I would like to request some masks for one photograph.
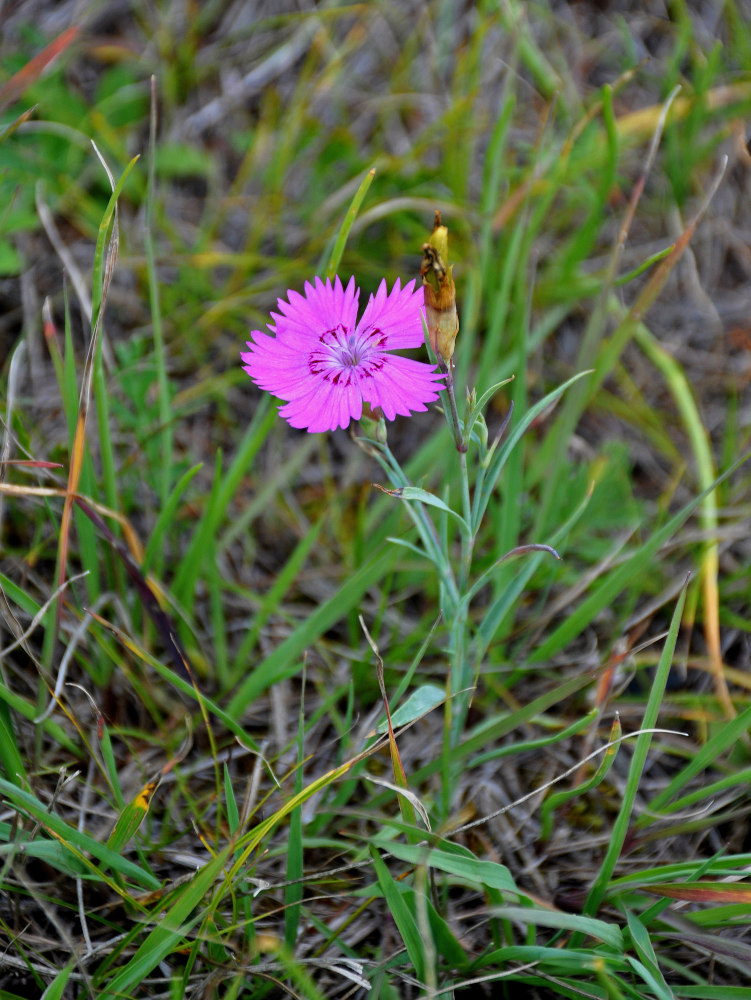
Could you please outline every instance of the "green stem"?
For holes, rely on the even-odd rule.
[[[443,362],[439,362],[439,368],[446,373],[445,389],[441,391],[446,395],[449,401],[449,407],[446,415],[452,434],[454,438],[457,450],[461,454],[467,451],[467,444],[464,440],[464,437],[456,403],[455,392],[455,387],[452,362],[450,360],[446,366]]]

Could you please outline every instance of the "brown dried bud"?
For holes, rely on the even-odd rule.
[[[455,340],[458,333],[459,324],[456,306],[455,287],[452,274],[453,265],[448,266],[448,228],[441,223],[440,211],[436,211],[433,230],[429,241],[422,246],[423,258],[421,266],[421,275],[423,280],[426,321],[431,347],[447,366],[453,354]]]

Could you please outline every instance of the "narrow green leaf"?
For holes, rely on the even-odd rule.
[[[33,617],[39,612],[41,606],[20,587],[4,573],[0,571],[0,585],[5,593],[6,598],[16,604],[27,614]]]
[[[424,864],[475,884],[519,895],[519,891],[507,867],[498,863],[480,860],[475,857],[421,846],[388,841],[377,841],[378,846],[399,859],[415,865]]]
[[[6,700],[0,697],[0,766],[7,778],[15,784],[22,786],[27,783],[26,778],[26,770],[24,761],[19,751],[10,711]],[[5,690],[5,685],[0,681],[0,688]]]
[[[459,524],[464,534],[469,538],[470,530],[469,525],[460,514],[449,507],[447,503],[428,491],[418,487],[404,486],[391,490],[383,490],[390,495],[406,501],[417,501],[440,510],[455,519]]]
[[[618,926],[596,918],[536,907],[504,905],[492,907],[492,912],[497,916],[530,925],[572,931],[600,940],[621,954],[624,950],[624,940],[622,931]]]
[[[467,419],[464,431],[465,439],[472,430],[477,419],[483,415],[485,408],[495,394],[504,386],[513,381],[513,376],[509,376],[494,384],[482,394],[473,407]]]
[[[15,133],[18,128],[27,121],[33,114],[37,106],[35,105],[22,113],[0,131],[0,144],[6,140]]]
[[[121,852],[140,826],[148,812],[151,799],[155,790],[158,786],[158,780],[152,780],[147,783],[133,800],[121,812],[107,841],[107,845],[112,851]]]
[[[684,1000],[751,1000],[751,987],[722,985],[716,986],[706,984],[699,986],[675,986],[675,996]]]
[[[660,1000],[675,1000],[675,996],[662,978],[661,974],[655,975],[654,970],[632,956],[627,956],[627,960],[632,968],[643,981],[651,992]]]
[[[572,799],[586,794],[602,782],[613,764],[619,747],[619,741],[622,734],[620,720],[616,714],[612,727],[609,739],[610,743],[593,775],[586,781],[572,788],[568,788],[548,795],[542,804],[540,812],[541,824],[540,838],[544,841],[548,839],[552,832],[554,811]]]
[[[303,891],[303,844],[302,805],[298,805],[290,814],[290,823],[287,847],[287,862],[285,894],[284,944],[290,955],[294,953],[302,907]],[[305,730],[305,673],[303,673],[303,684],[298,717],[297,752],[297,768],[295,774],[295,792],[299,797],[303,790],[304,740]]]
[[[424,903],[427,914],[430,933],[434,943],[436,953],[446,966],[460,970],[466,970],[470,964],[466,953],[454,934],[446,920],[439,914],[429,899],[425,898]],[[403,895],[409,906],[411,912],[417,913],[416,889],[405,889]],[[443,994],[447,997],[452,994]]]
[[[637,737],[620,809],[612,829],[607,851],[599,872],[585,903],[584,913],[589,916],[597,913],[621,853],[629,827],[632,811],[652,739],[651,729],[655,727],[673,657],[687,592],[687,581],[682,590],[673,615],[670,627],[655,674],[644,714],[642,725],[643,732]]]
[[[227,813],[227,821],[230,834],[234,835],[238,832],[239,826],[239,811],[235,795],[231,773],[226,762],[223,765],[223,778],[225,801],[225,806]]]
[[[625,971],[628,967],[627,961],[610,954],[606,956],[594,949],[560,948],[536,945],[515,945],[495,950],[483,956],[482,961],[484,967],[497,968],[506,968],[513,964],[537,963],[541,971],[551,974],[564,973],[591,976],[591,974],[602,969],[605,960],[609,971]],[[529,913],[536,912],[530,909]]]
[[[41,996],[40,1000],[59,1000],[63,997],[66,986],[71,973],[76,964],[76,960],[73,960],[61,970],[52,982],[51,981]]]
[[[652,983],[656,984],[656,994],[663,1000],[675,1000],[674,995],[665,980],[659,967],[656,955],[647,929],[631,911],[627,910],[626,914],[629,933],[635,950],[642,966],[647,969],[651,977]]]
[[[175,513],[185,490],[192,479],[203,467],[203,463],[198,463],[184,473],[180,478],[170,494],[166,502],[161,508],[145,552],[143,563],[141,569],[145,576],[153,564],[156,553],[163,548],[166,531],[173,523]]]
[[[352,201],[338,232],[327,263],[324,268],[325,277],[333,279],[337,272],[348,237],[366,194],[375,177],[376,169],[371,169],[364,177]]]
[[[561,395],[572,385],[590,373],[581,372],[571,378],[550,393],[526,411],[519,423],[515,426],[507,438],[492,457],[483,481],[482,489],[475,494],[472,505],[472,528],[474,532],[478,531],[491,497],[503,468],[516,445],[537,417],[556,402]]]
[[[421,717],[431,711],[445,700],[446,694],[445,689],[432,684],[424,684],[415,690],[403,704],[393,712],[391,718],[392,724],[395,729],[411,722]],[[388,730],[387,723],[384,717],[377,727],[377,732],[384,733]]]
[[[392,877],[386,865],[375,848],[371,846],[370,851],[379,885],[407,950],[410,959],[415,969],[416,977],[422,982],[424,978],[425,967],[423,942],[415,918],[403,896],[401,891]]]
[[[213,544],[218,523],[218,499],[222,474],[222,451],[218,450],[215,457],[214,476],[211,491],[206,501],[203,513],[176,571],[172,586],[172,590],[177,601],[190,613],[193,607],[196,583],[203,569],[205,559]]]
[[[138,154],[129,162],[115,186],[110,197],[99,225],[95,250],[92,283],[92,303],[91,324],[92,330],[96,330],[102,302],[105,247],[106,237],[112,223],[120,194],[127,179],[139,158]]]
[[[64,848],[58,841],[40,837],[31,840],[27,840],[17,837],[16,841],[0,844],[0,854],[3,858],[15,855],[20,849],[25,857],[38,858],[65,875],[78,878],[95,878],[90,869],[72,853]]]
[[[406,549],[412,552],[420,558],[432,562],[430,554],[423,549],[422,550],[419,546],[400,538],[390,536],[385,540],[392,544]]]

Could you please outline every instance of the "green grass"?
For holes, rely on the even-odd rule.
[[[672,4],[663,16],[612,5],[502,2],[375,3],[232,15],[228,4],[133,6],[108,20],[97,7],[75,33],[21,3],[6,17],[0,43],[0,878],[0,997],[76,998],[441,997],[751,998],[751,896],[745,791],[750,773],[748,422],[744,124],[751,108],[751,35],[744,3]],[[389,425],[386,445],[373,424],[325,436],[292,432],[241,370],[238,353],[283,295],[317,275],[354,275],[366,296],[385,278],[414,278],[437,208],[448,226],[461,326],[454,358],[454,404]]]

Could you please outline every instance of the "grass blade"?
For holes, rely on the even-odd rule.
[[[652,739],[651,732],[642,732],[637,738],[626,784],[623,794],[623,801],[613,827],[607,851],[599,872],[586,900],[584,914],[590,916],[597,913],[622,851],[631,820],[631,815]],[[672,618],[669,632],[665,642],[652,685],[642,722],[642,729],[647,730],[655,728],[671,665],[686,597],[688,580],[681,593]]]
[[[371,845],[370,852],[378,882],[392,916],[396,924],[415,970],[416,976],[421,983],[424,979],[425,975],[424,947],[421,935],[415,917],[406,902],[401,890],[391,875],[386,865],[375,848]]]
[[[302,907],[303,891],[303,847],[302,806],[298,805],[290,814],[290,825],[287,849],[287,857],[284,922],[284,943],[290,954],[294,953]],[[303,775],[305,720],[304,708],[305,674],[303,674],[303,693],[301,698],[298,719],[297,754],[297,766],[295,774],[295,792],[299,797],[303,788]]]
[[[324,270],[325,277],[333,280],[337,272],[350,231],[359,211],[366,194],[371,185],[376,173],[375,169],[371,169],[366,175],[360,185],[354,197],[338,232],[326,266]]]

